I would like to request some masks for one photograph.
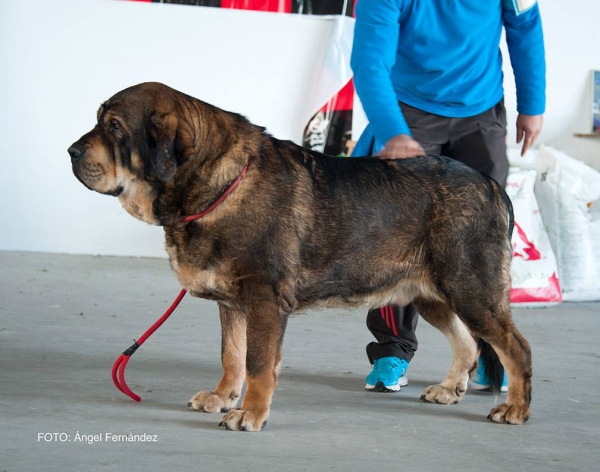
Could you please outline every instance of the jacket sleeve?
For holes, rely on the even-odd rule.
[[[361,0],[357,2],[356,19],[351,64],[354,74],[355,87],[375,136],[384,143],[395,135],[411,133],[401,111],[391,78],[391,70],[396,60],[400,27],[399,21],[401,9],[401,0]]]
[[[546,97],[546,75],[545,52],[541,19],[537,3],[525,11],[519,12],[517,8],[509,6],[514,3],[504,1],[503,6],[503,19],[510,58],[515,77],[517,98],[517,112],[528,115],[539,115],[545,113]]]

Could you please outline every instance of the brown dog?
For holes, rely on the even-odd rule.
[[[422,398],[430,403],[455,404],[465,395],[469,375],[477,368],[478,338],[492,345],[508,373],[510,387],[506,403],[493,408],[488,418],[497,423],[521,424],[529,418],[532,368],[530,346],[513,324],[509,304],[512,209],[506,194],[494,181],[451,159],[436,157],[389,161],[372,158],[349,159],[329,157],[274,138],[238,114],[226,112],[158,83],[145,83],[123,90],[100,106],[97,125],[69,148],[74,173],[85,186],[100,193],[116,196],[129,213],[140,220],[165,227],[167,252],[179,281],[194,296],[217,300],[221,316],[223,377],[214,390],[197,392],[188,406],[207,412],[227,412],[221,424],[231,430],[258,431],[265,425],[277,380],[287,316],[301,309],[327,307],[372,307],[413,302],[424,319],[445,333],[451,344],[455,359],[445,380],[424,390]],[[184,218],[207,209],[229,187],[233,191],[210,214],[186,223]],[[245,379],[248,386],[240,409],[236,409]]]

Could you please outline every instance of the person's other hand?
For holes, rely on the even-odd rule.
[[[533,144],[541,132],[543,121],[543,115],[529,115],[519,114],[516,123],[516,129],[517,133],[516,140],[517,144],[523,140],[523,144],[521,154],[522,157]]]
[[[405,134],[400,134],[389,139],[386,143],[384,148],[376,157],[383,159],[400,159],[416,157],[426,155],[421,145],[409,135]]]

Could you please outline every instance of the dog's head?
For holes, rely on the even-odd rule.
[[[152,204],[161,188],[174,177],[187,148],[193,147],[189,133],[182,132],[179,123],[181,94],[164,85],[156,83],[144,83],[121,91],[104,103],[98,111],[96,126],[69,147],[73,171],[76,177],[88,188],[106,195],[117,196],[126,210],[137,218],[150,223],[158,223],[152,209]]]

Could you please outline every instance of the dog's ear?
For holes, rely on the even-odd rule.
[[[177,137],[177,128],[178,126],[177,119],[173,114],[155,115],[151,117],[151,130],[156,142],[156,154],[154,162],[155,171],[157,176],[161,181],[166,182],[170,181],[175,175],[177,168],[177,161],[175,145]]]

